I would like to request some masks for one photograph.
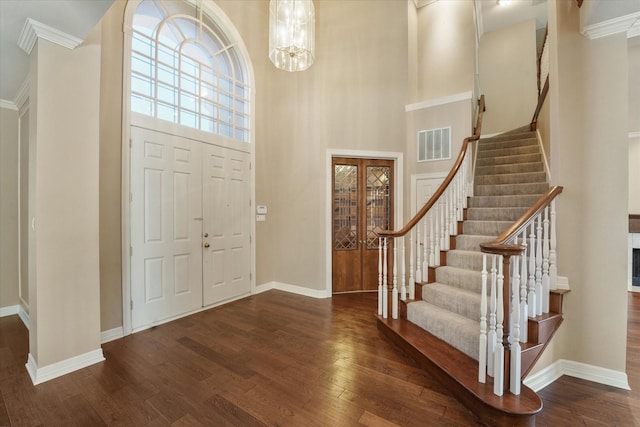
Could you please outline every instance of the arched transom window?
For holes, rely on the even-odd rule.
[[[142,0],[136,9],[132,29],[131,87],[131,111],[242,141],[248,142],[250,129],[250,91],[247,74],[237,47],[197,4],[188,1]]]

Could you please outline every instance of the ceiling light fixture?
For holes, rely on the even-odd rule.
[[[305,70],[313,64],[315,47],[315,10],[312,0],[270,0],[269,39],[269,58],[277,68],[292,72]]]

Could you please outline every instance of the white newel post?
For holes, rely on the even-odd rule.
[[[398,297],[397,274],[397,242],[395,238],[393,240],[393,266],[392,270],[393,278],[392,301],[392,318],[397,320],[398,316]]]
[[[547,206],[544,211],[543,234],[543,249],[542,253],[543,257],[542,270],[542,292],[541,296],[542,302],[542,313],[549,313],[549,291],[550,287],[549,282],[549,213],[549,207]]]
[[[480,316],[479,356],[479,364],[478,381],[482,383],[486,383],[487,365],[487,286],[487,271],[486,262],[487,254],[483,254],[483,263],[481,277],[481,293]]]
[[[401,268],[401,294],[400,296],[402,301],[406,301],[407,297],[406,278],[406,255],[405,242],[404,237],[401,237],[401,261],[402,259]]]
[[[535,288],[535,280],[534,276],[535,270],[535,235],[534,233],[535,221],[532,221],[530,231],[530,238],[528,247],[529,251],[528,286],[529,290],[528,297],[528,309],[529,317],[536,317],[536,308],[537,306]]]
[[[551,203],[551,225],[550,238],[549,267],[549,273],[550,289],[557,289],[557,261],[556,244],[557,246],[556,237],[556,221],[555,198]]]
[[[510,383],[509,387],[512,394],[519,395],[521,382],[521,359],[520,336],[520,314],[519,291],[520,287],[519,260],[520,256],[514,256],[512,260],[513,264],[513,278],[511,283],[511,291],[514,296],[512,300],[512,334],[510,342],[511,347],[510,360]]]
[[[542,215],[538,214],[537,220],[536,249],[536,261],[535,282],[536,304],[536,316],[542,315]]]
[[[494,376],[494,361],[497,342],[496,327],[496,314],[497,282],[496,257],[495,255],[491,255],[490,293],[489,306],[489,324],[487,356],[487,363],[488,375]]]
[[[410,246],[409,280],[409,298],[414,301],[415,298],[415,293],[414,260],[414,247],[413,243],[414,229],[412,229],[410,233],[410,238],[409,242]]]
[[[383,316],[383,299],[384,301],[383,292],[383,279],[382,256],[382,239],[380,236],[378,239],[379,243],[378,248],[378,315]]]
[[[388,238],[384,237],[383,256],[383,263],[382,267],[383,275],[383,318],[388,318],[388,283],[387,264],[388,266],[387,242]]]
[[[494,395],[502,396],[504,392],[504,352],[503,337],[504,310],[503,301],[504,297],[503,292],[504,279],[503,270],[503,256],[501,255],[497,257],[498,269],[496,289],[497,290],[496,307],[496,345],[494,355]]]
[[[528,342],[528,316],[527,293],[527,284],[528,276],[527,272],[528,258],[527,259],[528,249],[526,230],[526,228],[521,235],[521,244],[525,247],[521,257],[520,296],[520,324],[522,325],[520,335],[520,341],[525,343]]]

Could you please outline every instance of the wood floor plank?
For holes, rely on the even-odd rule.
[[[278,291],[270,291],[199,313],[102,345],[106,361],[33,387],[24,366],[28,352],[28,332],[17,316],[0,317],[0,426],[181,426],[368,426],[381,427],[404,426],[477,426],[476,417],[458,402],[452,394],[378,333],[375,318],[376,294],[337,295],[329,299],[315,299]],[[561,378],[540,392],[545,407],[537,420],[537,426],[640,426],[640,312],[640,296],[630,295],[627,370],[632,392],[568,377]]]

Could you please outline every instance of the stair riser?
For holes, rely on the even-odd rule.
[[[475,251],[480,252],[480,244],[482,243],[489,242],[495,238],[495,236],[482,236],[464,235],[460,235],[456,237],[456,248],[461,250],[470,251]]]
[[[504,156],[509,156],[529,154],[539,154],[539,147],[536,145],[530,145],[528,146],[513,148],[498,149],[490,150],[478,151],[478,159],[489,158]]]
[[[508,184],[486,185],[475,185],[474,190],[474,196],[489,196],[512,195],[540,195],[548,190],[548,184],[543,182],[539,183],[529,184]]]
[[[518,139],[526,139],[537,138],[537,133],[534,131],[530,131],[530,129],[523,127],[522,129],[503,133],[498,135],[486,138],[482,138],[479,142],[485,142],[504,141]]]
[[[467,220],[501,221],[514,221],[521,217],[526,212],[528,208],[514,208],[505,207],[501,208],[467,208]]]
[[[514,207],[526,207],[527,209],[537,201],[542,193],[539,194],[511,196],[507,195],[503,196],[475,196],[469,199],[469,203],[468,204],[469,208],[482,208],[486,207],[491,208]]]
[[[505,165],[542,162],[542,158],[541,154],[536,153],[534,154],[528,154],[496,157],[478,158],[476,163],[476,167],[482,167],[498,165]]]
[[[534,138],[528,138],[526,139],[509,139],[502,141],[480,141],[478,147],[478,151],[501,149],[510,148],[524,147],[526,146],[537,145],[537,140]]]
[[[482,267],[482,256],[481,252],[473,251],[453,250],[448,252],[447,257],[447,265],[453,267],[466,269],[476,271],[480,271]]]
[[[492,185],[513,184],[537,182],[543,182],[546,180],[546,176],[545,172],[530,172],[526,173],[515,173],[492,175],[485,175],[475,177],[475,185]]]
[[[507,164],[486,166],[476,167],[476,179],[477,179],[485,175],[490,175],[509,174],[531,172],[544,172],[544,168],[542,162],[532,162],[526,163]]]
[[[463,234],[480,235],[499,235],[513,223],[510,221],[465,221],[463,227]]]
[[[458,269],[447,267],[436,268],[436,282],[445,284],[478,293],[481,291],[481,275],[480,270],[474,271]]]

